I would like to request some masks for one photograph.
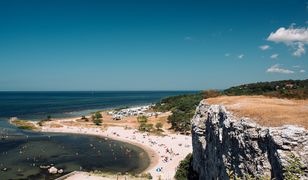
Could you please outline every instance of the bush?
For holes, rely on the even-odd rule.
[[[198,177],[197,173],[193,170],[192,165],[192,155],[191,153],[187,155],[184,160],[181,161],[178,167],[175,175],[175,179],[178,180],[183,180],[198,179]]]
[[[284,168],[284,174],[283,172],[284,179],[291,180],[300,180],[300,175],[304,174],[302,169],[303,165],[301,163],[300,158],[296,157],[293,153],[290,153],[289,158],[287,161],[289,165],[288,166]]]
[[[94,116],[95,116],[96,119],[100,119],[103,118],[103,117],[100,112],[95,112]]]
[[[102,120],[100,119],[94,119],[93,122],[95,125],[100,126],[102,122]]]
[[[19,129],[28,130],[33,130],[36,128],[32,126],[23,125],[25,126],[18,126]]]
[[[89,121],[88,118],[83,115],[81,118],[81,120]]]
[[[102,116],[100,112],[95,112],[91,117],[94,124],[97,124],[95,125],[100,126],[102,122]]]
[[[152,175],[149,173],[143,173],[142,172],[141,177],[148,179],[153,179]]]
[[[194,114],[195,110],[197,106],[203,98],[203,94],[202,93],[198,93],[196,94],[182,95],[170,97],[163,99],[152,108],[156,111],[164,112],[171,111],[172,115],[168,117],[168,122],[171,123],[171,129],[173,129],[176,131],[182,132],[186,132],[190,130],[190,121]]]
[[[138,115],[137,120],[140,124],[145,123],[143,124],[147,123],[148,119],[146,116],[139,116]]]
[[[160,131],[163,126],[164,125],[160,122],[157,122],[155,125],[155,126],[158,132],[159,131]]]

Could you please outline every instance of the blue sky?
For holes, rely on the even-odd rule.
[[[308,0],[276,0],[234,1],[152,0],[70,0],[11,0],[9,1],[0,1],[0,90],[123,90],[199,90],[211,88],[220,89],[244,83],[286,79],[308,79],[308,56],[306,52],[308,47]]]

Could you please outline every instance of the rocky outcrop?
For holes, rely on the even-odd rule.
[[[299,158],[302,165],[301,171],[303,172],[300,179],[308,179],[308,131],[301,127],[288,125],[280,127],[262,127],[250,119],[246,118],[238,118],[234,116],[222,106],[218,105],[208,105],[202,101],[197,108],[194,116],[192,120],[193,168],[199,175],[200,179],[228,179],[231,177],[239,177],[244,180],[248,175],[251,177],[270,177],[279,180],[284,178],[283,175],[284,169],[290,165],[289,161],[292,154]]]
[[[51,174],[55,174],[59,171],[58,170],[56,167],[52,166],[52,167],[48,169],[48,172]]]

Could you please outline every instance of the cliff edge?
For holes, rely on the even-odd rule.
[[[274,178],[277,180],[286,179],[287,173],[297,176],[301,179],[308,179],[308,131],[302,127],[290,125],[286,125],[279,127],[264,127],[259,125],[249,118],[241,118],[235,117],[232,113],[227,111],[224,106],[218,105],[208,105],[205,101],[201,101],[191,122],[192,126],[193,159],[192,162],[193,168],[199,175],[199,179],[228,179],[238,177],[242,179],[257,178]]]

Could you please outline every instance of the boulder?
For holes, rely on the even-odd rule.
[[[50,174],[54,174],[58,173],[58,169],[55,167],[53,166],[49,168],[48,171]]]

